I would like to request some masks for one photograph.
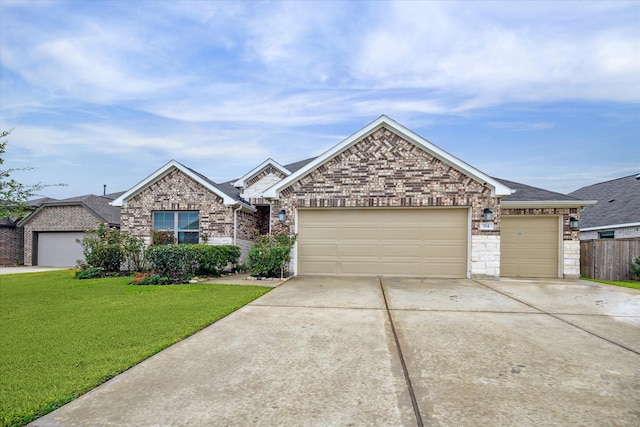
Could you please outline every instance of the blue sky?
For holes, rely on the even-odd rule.
[[[173,158],[219,182],[237,178],[270,157],[284,164],[318,155],[384,113],[441,148],[490,175],[565,193],[596,182],[640,172],[640,1],[572,2],[356,2],[88,1],[0,0],[0,130],[12,129],[3,167],[36,167],[34,171],[14,173],[14,177],[24,183],[67,183],[66,187],[47,188],[43,194],[56,199],[103,191],[127,190]]]

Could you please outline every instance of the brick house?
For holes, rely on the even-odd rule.
[[[209,244],[237,244],[246,256],[256,233],[281,232],[296,233],[298,237],[292,259],[291,272],[302,275],[379,275],[458,278],[511,276],[579,278],[579,208],[591,203],[573,197],[491,177],[443,150],[386,116],[382,116],[318,157],[287,165],[268,159],[238,179],[220,184],[175,161],[171,161],[113,201],[112,205],[121,208],[121,229],[149,241],[152,229],[169,229],[183,243],[202,241],[205,236]]]
[[[120,228],[120,209],[108,204],[124,192],[118,192],[101,196],[87,195],[59,200],[48,199],[38,205],[37,209],[17,224],[23,235],[22,249],[24,264],[29,265],[72,267],[76,266],[76,261],[84,258],[82,247],[76,240],[84,238],[86,230],[96,229],[99,222],[106,223],[113,227]]]

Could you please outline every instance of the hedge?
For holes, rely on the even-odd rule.
[[[220,275],[225,267],[229,264],[236,264],[240,256],[240,248],[232,245],[220,245],[184,244],[180,245],[174,244],[167,245],[151,246],[145,252],[145,260],[149,263],[150,269],[168,277],[180,277],[188,275]]]

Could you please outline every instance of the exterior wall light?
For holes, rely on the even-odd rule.
[[[483,212],[483,220],[486,221],[492,221],[493,219],[493,213],[489,208],[485,208]]]
[[[574,230],[579,229],[579,220],[574,217],[570,217],[569,224],[570,229]]]
[[[278,214],[278,218],[281,223],[284,223],[286,219],[286,212],[283,208],[282,210],[280,210]]]

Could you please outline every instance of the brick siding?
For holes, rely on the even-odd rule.
[[[2,227],[0,230],[0,266],[9,266],[24,263],[23,240],[23,229],[16,227]]]
[[[180,171],[175,169],[127,201],[127,206],[122,208],[121,215],[121,229],[135,236],[144,238],[149,244],[152,227],[152,211],[177,211],[182,210],[199,211],[200,217],[200,233],[206,233],[209,237],[211,242],[222,241],[216,239],[227,238],[233,238],[234,209],[224,206],[222,198],[212,192]],[[239,211],[237,215],[237,239],[253,240],[253,231],[257,226],[255,215]]]
[[[491,196],[490,189],[385,128],[381,128],[364,138],[282,191],[272,210],[272,228],[277,229],[294,230],[293,213],[295,208],[306,207],[405,207],[466,206],[472,208],[472,234],[499,235],[499,199]],[[495,230],[487,232],[478,230],[483,210],[488,207],[494,212]],[[277,216],[279,209],[285,209],[288,214],[284,226],[279,223]]]

